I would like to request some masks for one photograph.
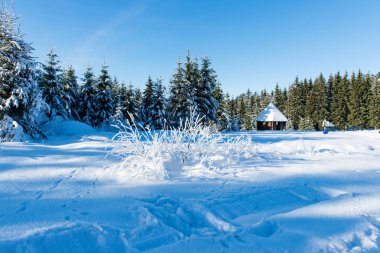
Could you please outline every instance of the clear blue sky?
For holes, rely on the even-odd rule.
[[[315,77],[321,72],[325,74],[338,71],[352,71],[360,69],[365,72],[380,72],[380,0],[263,0],[259,1],[227,0],[111,0],[15,0],[15,12],[20,18],[21,26],[26,38],[36,48],[35,55],[44,62],[46,53],[53,44],[64,66],[72,63],[80,76],[86,66],[90,64],[97,70],[104,61],[109,65],[111,75],[142,88],[149,74],[154,78],[162,76],[167,85],[176,66],[178,55],[184,57],[188,48],[194,57],[210,56],[225,91],[235,95],[249,89],[258,91],[264,88],[272,89],[277,81],[281,87],[288,86],[296,77]]]

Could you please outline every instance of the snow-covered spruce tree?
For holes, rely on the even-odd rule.
[[[253,97],[251,99],[253,100],[251,104],[252,104],[253,108],[252,113],[253,119],[254,121],[261,112],[260,103],[260,97],[258,93],[256,91],[253,95]]]
[[[149,108],[149,112],[150,118],[148,122],[151,129],[155,129],[159,130],[164,128],[166,124],[166,110],[167,100],[165,94],[166,92],[165,87],[162,82],[162,79],[158,79],[154,82],[153,89],[152,100]]]
[[[301,99],[302,93],[301,94],[302,85],[297,76],[295,80],[290,86],[288,92],[288,103],[287,108],[288,116],[288,120],[291,120],[294,129],[297,130],[299,125],[300,120],[300,116],[302,108],[302,103]]]
[[[292,119],[288,119],[287,123],[286,124],[286,130],[290,130],[290,131],[294,130],[293,124],[291,120]]]
[[[350,112],[348,116],[348,120],[351,126],[356,126],[362,128],[369,128],[369,104],[371,89],[371,85],[372,81],[369,75],[364,76],[360,70],[357,75],[353,73],[351,79],[351,86],[349,104],[349,110]]]
[[[114,78],[113,85],[113,99],[115,107],[113,118],[113,122],[114,124],[118,124],[119,122],[124,120],[124,116],[122,112],[121,95],[121,90],[123,85],[125,90],[125,85],[123,82],[120,87],[119,83],[116,78]]]
[[[135,120],[141,125],[143,123],[142,119],[144,114],[143,109],[143,94],[140,88],[134,88],[132,93],[134,101],[134,104],[136,108],[136,112],[134,115]]]
[[[30,137],[35,138],[43,138],[46,136],[35,127],[41,121],[40,113],[46,108],[46,104],[42,101],[40,92],[36,82],[36,63],[30,53],[34,50],[29,44],[25,42],[20,30],[16,28],[17,24],[13,14],[13,10],[7,10],[3,5],[0,11],[0,142],[7,141],[21,141]]]
[[[230,98],[228,94],[226,96],[227,105],[226,108],[226,115],[228,123],[227,127],[227,131],[237,131],[241,130],[241,120],[239,119],[238,110],[238,102],[236,98]]]
[[[68,69],[64,69],[63,71],[62,78],[62,82],[65,93],[68,95],[69,101],[70,115],[70,119],[79,120],[80,120],[79,113],[79,87],[76,74],[74,69],[72,65],[70,65]]]
[[[285,105],[286,101],[284,97],[283,92],[280,88],[278,84],[277,82],[274,90],[273,93],[273,104],[282,112],[286,111],[285,110]]]
[[[321,73],[318,78],[315,79],[314,84],[311,88],[308,99],[306,105],[308,109],[308,115],[310,122],[316,130],[322,129],[322,123],[327,117],[327,98],[326,83],[325,79]]]
[[[302,116],[304,119],[309,118],[310,121],[312,112],[310,108],[308,108],[309,103],[310,105],[309,101],[311,98],[311,91],[313,86],[313,82],[311,78],[309,79],[305,78],[302,84],[302,90],[301,88],[302,97],[301,95],[302,103]]]
[[[120,95],[120,85],[118,80],[115,76],[112,81],[112,87],[111,85],[112,95],[112,101],[113,99],[115,105],[114,107],[116,111],[116,105],[117,105],[119,101],[118,102]]]
[[[86,70],[82,79],[83,83],[83,84],[80,88],[79,110],[79,114],[81,121],[85,123],[90,125],[94,125],[95,119],[95,104],[96,86],[95,88],[96,82],[95,77],[93,72],[92,67],[88,66]]]
[[[369,118],[370,126],[374,128],[380,128],[380,73],[373,77],[372,83],[370,100],[369,105]]]
[[[39,78],[39,85],[42,92],[44,101],[46,102],[49,107],[48,118],[52,119],[56,117],[61,117],[65,120],[69,119],[71,115],[70,101],[72,101],[71,96],[67,93],[66,93],[62,84],[62,77],[61,73],[62,71],[57,58],[57,55],[52,48],[47,55],[47,63],[42,65],[41,75]]]
[[[301,118],[305,118],[309,116],[307,115],[306,110],[306,103],[311,85],[309,81],[306,78],[302,81],[300,81],[297,76],[294,82],[289,88],[288,95],[288,99],[287,110],[288,116],[292,121],[295,130],[298,130]]]
[[[305,117],[307,118],[301,118],[300,121],[299,126],[299,130],[306,131],[314,130],[314,126],[309,118],[310,117]]]
[[[256,92],[249,96],[248,103],[247,101],[248,110],[247,110],[249,114],[251,127],[250,129],[256,129],[256,127],[255,120],[261,111],[259,109],[259,104],[258,93]]]
[[[108,66],[102,65],[101,71],[96,87],[96,93],[94,98],[95,102],[95,112],[96,114],[94,122],[94,126],[99,127],[106,127],[111,125],[112,117],[114,114],[114,104],[112,92],[112,82],[110,76],[108,72]]]
[[[283,109],[283,111],[282,111],[285,116],[289,115],[288,114],[287,110],[288,96],[288,92],[286,88],[284,88],[282,92]]]
[[[187,107],[187,102],[185,94],[184,96],[185,88],[184,90],[185,84],[184,71],[180,57],[177,63],[177,68],[170,82],[170,89],[169,94],[168,109],[167,107],[169,117],[170,125],[175,126],[179,124],[180,118],[181,116],[186,115]]]
[[[117,119],[124,121],[126,118],[128,114],[127,107],[127,102],[128,98],[127,97],[127,89],[125,84],[124,81],[121,85],[119,92],[118,105],[117,103],[116,114],[118,115]]]
[[[332,89],[331,112],[331,116],[333,123],[337,128],[342,129],[346,129],[348,125],[349,105],[350,83],[347,72],[342,79],[339,72],[335,75]]]
[[[361,114],[361,123],[360,127],[366,129],[370,127],[370,105],[371,95],[372,79],[370,74],[368,72],[365,76],[363,85],[362,89],[363,91],[362,104],[360,112]]]
[[[213,97],[215,98],[218,103],[218,106],[216,111],[216,115],[218,130],[226,130],[227,128],[228,122],[226,112],[226,101],[225,96],[221,87],[220,83],[217,83],[217,85],[213,93]]]
[[[213,93],[217,85],[217,76],[215,70],[211,67],[211,63],[208,57],[202,58],[202,63],[197,82],[195,82],[194,98],[195,106],[197,112],[202,119],[203,122],[217,121],[216,116],[216,111],[218,107],[218,101],[214,98]],[[193,70],[196,71],[196,69]]]
[[[244,93],[237,98],[238,103],[237,101],[238,109],[237,108],[238,113],[238,117],[241,124],[242,131],[243,130],[250,130],[252,127],[252,123],[249,115],[248,112],[246,104],[246,96]]]
[[[136,98],[136,91],[132,85],[131,84],[126,87],[123,83],[120,90],[120,108],[123,118],[131,124],[132,120],[139,124],[138,118],[139,120],[139,105],[138,105],[140,98]]]
[[[261,91],[260,98],[260,111],[264,110],[271,101],[271,97],[268,93],[266,89],[265,89]]]
[[[359,69],[357,76],[353,73],[352,72],[350,83],[351,86],[349,100],[349,110],[348,121],[349,125],[358,127],[361,125],[362,121],[361,109],[362,103],[363,90],[364,78],[362,73]]]
[[[331,118],[332,118],[331,109],[332,93],[333,95],[332,91],[334,82],[334,77],[331,73],[328,78],[326,86],[327,106],[327,114],[326,119],[330,121],[332,121]]]
[[[186,104],[182,105],[184,113],[180,118],[183,120],[187,118],[190,118],[190,114],[192,113],[192,108],[194,108],[196,113],[198,113],[198,105],[196,104],[195,97],[195,92],[200,78],[200,74],[198,62],[198,59],[192,60],[190,55],[190,51],[188,51],[188,53],[186,57],[186,61],[184,65],[184,79],[185,83],[183,91],[181,95],[182,95],[185,103]]]
[[[153,119],[151,110],[153,101],[152,102],[153,94],[153,86],[154,86],[152,78],[149,76],[144,88],[143,95],[143,101],[142,106],[143,104],[143,110],[141,119],[144,124],[144,126],[149,127],[153,127]]]

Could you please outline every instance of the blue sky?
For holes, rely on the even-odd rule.
[[[167,86],[179,56],[185,57],[188,48],[194,57],[210,56],[225,91],[235,95],[248,90],[259,91],[264,88],[272,89],[277,81],[281,87],[288,86],[297,77],[316,77],[320,72],[327,74],[338,71],[352,71],[360,69],[365,72],[380,72],[380,0],[263,0],[259,1],[207,0],[110,0],[15,0],[15,12],[19,16],[22,29],[28,42],[32,42],[39,61],[44,61],[47,52],[53,44],[63,65],[73,64],[80,76],[89,63],[97,71],[104,61],[110,66],[110,75],[141,88],[150,74],[154,78],[162,76]]]

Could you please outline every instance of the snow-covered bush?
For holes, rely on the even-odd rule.
[[[24,131],[23,127],[10,117],[6,115],[5,114],[4,118],[0,122],[0,142],[1,142],[24,141],[28,139],[28,137],[24,132]]]
[[[193,112],[190,117],[180,123],[179,127],[160,131],[141,131],[142,126],[136,124],[132,116],[132,120],[127,122],[118,124],[119,132],[112,139],[112,146],[107,155],[114,156],[122,160],[121,166],[119,169],[124,171],[124,176],[134,180],[145,181],[162,181],[168,178],[167,168],[171,163],[177,170],[182,164],[195,165],[202,165],[202,168],[208,169],[223,168],[242,158],[249,158],[255,155],[255,148],[250,137],[240,135],[233,137],[225,137],[218,133],[214,133],[210,127],[202,123],[202,119]]]
[[[141,126],[135,123],[134,117],[130,114],[131,120],[124,123],[120,122],[116,126],[120,131],[112,138],[113,146],[109,153],[109,155],[115,156],[122,160],[121,169],[125,171],[128,178],[141,181],[162,181],[166,179],[168,175],[163,163],[167,157],[168,136],[166,132],[160,131],[140,131]]]

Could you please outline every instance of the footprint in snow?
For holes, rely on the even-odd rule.
[[[42,198],[44,194],[44,192],[42,191],[38,191],[37,193],[36,191],[36,195],[35,199],[37,200]]]
[[[21,203],[21,207],[16,211],[16,214],[20,213],[26,210],[28,205],[29,201],[23,201],[25,202]]]

